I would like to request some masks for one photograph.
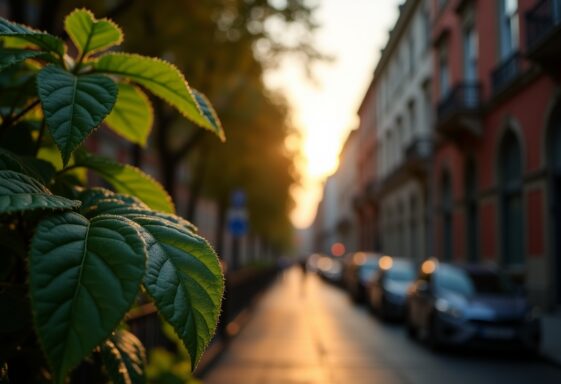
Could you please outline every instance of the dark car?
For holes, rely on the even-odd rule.
[[[372,278],[367,287],[368,302],[371,307],[381,318],[399,320],[403,319],[405,312],[407,291],[409,286],[415,279],[415,267],[412,261],[383,256],[379,262],[380,269]]]
[[[406,322],[409,335],[413,337],[420,337],[428,341],[433,347],[474,345],[497,346],[503,345],[524,347],[527,351],[537,351],[541,340],[541,324],[535,310],[529,304],[521,290],[495,268],[485,267],[460,267],[427,259],[421,266],[418,277],[409,289],[407,297]]]
[[[356,252],[345,257],[343,275],[344,285],[353,301],[357,302],[361,302],[365,301],[366,295],[366,286],[368,282],[379,268],[379,255],[371,252]]]

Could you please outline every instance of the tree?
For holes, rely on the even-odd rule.
[[[300,55],[305,68],[310,68],[310,62],[325,57],[313,47],[313,32],[317,27],[313,19],[314,7],[304,0],[271,1],[265,0],[159,0],[156,12],[153,1],[146,0],[126,1],[104,2],[88,0],[66,2],[56,2],[58,9],[52,12],[60,17],[67,8],[84,4],[89,6],[100,14],[111,14],[125,27],[129,35],[125,45],[128,50],[154,56],[167,57],[188,75],[191,84],[206,94],[213,103],[224,124],[235,137],[226,146],[243,147],[245,141],[261,140],[259,144],[251,145],[251,150],[260,151],[284,143],[291,130],[288,124],[286,104],[271,95],[262,82],[262,77],[266,70],[274,66],[284,54]],[[186,214],[189,219],[194,217],[198,197],[205,194],[216,198],[220,208],[222,224],[230,190],[242,184],[250,184],[238,180],[252,174],[244,164],[236,164],[243,159],[236,151],[230,151],[205,138],[206,134],[178,117],[165,103],[153,100],[155,110],[154,141],[160,165],[162,183],[168,192],[175,198],[177,168],[188,160],[195,180],[202,182],[190,186],[190,198]],[[278,181],[256,175],[261,183],[257,189],[279,191],[273,194],[251,193],[251,226],[258,234],[276,236],[290,231],[288,216],[290,182],[280,185],[267,185]],[[200,187],[219,180],[205,175],[215,166],[207,163],[216,158],[240,170],[225,178],[223,187],[214,186]],[[293,154],[275,148],[271,150],[286,166],[277,168],[276,179],[296,180]],[[276,142],[267,142],[269,135],[255,135],[247,126],[257,126],[257,121],[282,135],[275,138]],[[266,212],[257,212],[257,206],[268,206],[272,198],[278,198],[279,214],[262,220],[257,218]],[[45,7],[53,7],[52,1],[37,1],[39,15],[46,12]],[[263,166],[264,170],[256,173],[271,176],[266,163],[258,163],[251,167]],[[284,223],[282,231],[267,229],[274,223]],[[135,150],[136,164],[142,164],[139,153]],[[256,158],[270,159],[272,155],[263,157],[256,154]],[[292,39],[283,39],[289,31]],[[266,118],[266,113],[276,117]],[[261,203],[257,200],[262,198],[267,200]],[[221,234],[222,225],[217,232]]]

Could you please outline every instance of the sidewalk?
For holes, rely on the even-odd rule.
[[[542,338],[542,354],[547,360],[560,366],[561,366],[561,309],[553,313],[547,314],[543,317],[542,324],[543,337]]]

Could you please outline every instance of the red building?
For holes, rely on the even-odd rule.
[[[437,112],[436,127],[438,142],[433,159],[432,190],[434,215],[433,226],[433,253],[441,260],[495,262],[525,281],[529,294],[535,301],[547,306],[561,305],[561,94],[559,86],[561,69],[561,0],[447,0],[433,0],[434,87],[433,100]]]

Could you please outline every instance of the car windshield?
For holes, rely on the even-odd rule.
[[[481,294],[512,294],[516,291],[514,285],[505,276],[492,272],[470,272],[470,277],[474,284],[477,292]]]
[[[378,270],[378,264],[377,260],[369,260],[364,263],[364,264],[360,266],[359,273],[359,274],[361,281],[365,281],[369,280],[372,275]]]
[[[388,280],[399,282],[409,282],[414,280],[415,276],[414,268],[409,264],[394,264],[391,269],[386,272],[386,276]]]
[[[435,274],[435,283],[437,288],[454,292],[468,297],[477,294],[513,294],[515,291],[513,284],[504,276],[491,271],[470,271],[468,272],[458,268],[448,267],[441,267]]]

